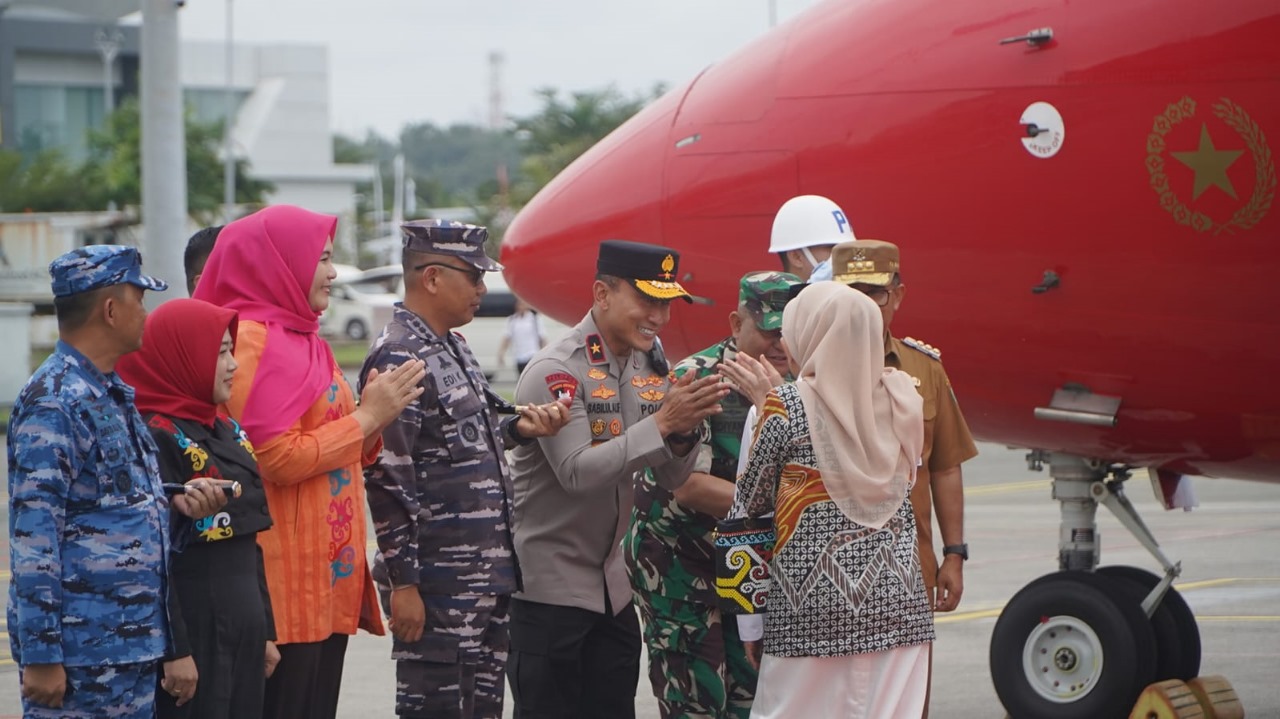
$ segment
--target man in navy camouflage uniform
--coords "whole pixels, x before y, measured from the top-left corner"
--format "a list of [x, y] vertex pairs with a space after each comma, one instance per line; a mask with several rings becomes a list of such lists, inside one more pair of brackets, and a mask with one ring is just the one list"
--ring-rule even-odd
[[[50, 266], [60, 338], [55, 351], [27, 382], [14, 405], [8, 427], [11, 581], [7, 615], [12, 655], [19, 664], [25, 717], [153, 717], [157, 660], [165, 654], [168, 630], [165, 612], [168, 506], [161, 488], [155, 445], [133, 402], [133, 390], [113, 372], [117, 358], [140, 347], [146, 311], [142, 303], [144, 290], [166, 290], [166, 282], [141, 274], [141, 257], [133, 247], [105, 245], [81, 248], [57, 258]], [[195, 517], [208, 516], [225, 504], [227, 499], [205, 482], [173, 501], [178, 510]]]
[[[658, 485], [649, 471], [636, 484], [632, 526], [625, 543], [628, 569], [644, 625], [644, 638], [648, 648], [650, 679], [663, 719], [748, 719], [758, 676], [746, 656], [735, 621], [725, 621], [717, 607], [715, 553], [711, 538], [717, 519], [725, 517], [732, 503], [743, 427], [753, 399], [736, 390], [721, 399], [722, 412], [708, 417], [697, 461], [687, 482], [673, 492]], [[791, 287], [802, 282], [799, 277], [784, 272], [764, 271], [745, 274], [740, 280], [738, 308], [730, 316], [730, 337], [679, 362], [674, 370], [677, 377], [692, 372], [697, 379], [719, 373], [732, 376], [740, 354], [769, 364], [781, 379], [787, 376], [787, 358], [781, 346], [781, 315]]]
[[383, 432], [383, 448], [377, 462], [366, 470], [366, 485], [379, 548], [374, 569], [394, 638], [393, 658], [397, 660], [396, 713], [401, 716], [440, 719], [501, 719], [504, 694], [502, 681], [507, 657], [509, 595], [520, 586], [511, 533], [511, 481], [504, 455], [505, 443], [519, 443], [555, 433], [569, 418], [569, 410], [559, 402], [522, 408], [521, 414], [499, 421], [485, 376], [464, 339], [450, 330], [470, 322], [485, 291], [484, 273], [503, 269], [485, 254], [486, 228], [434, 220], [405, 223], [403, 258], [406, 298], [373, 346], [361, 372], [362, 385], [373, 371], [385, 372], [404, 363], [422, 359], [427, 367], [423, 395]]

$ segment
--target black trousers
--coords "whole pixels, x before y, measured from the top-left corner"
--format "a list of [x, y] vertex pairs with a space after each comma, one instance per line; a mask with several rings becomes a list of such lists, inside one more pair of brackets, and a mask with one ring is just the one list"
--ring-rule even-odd
[[[171, 591], [177, 592], [181, 609], [181, 619], [198, 674], [197, 689], [192, 700], [180, 707], [176, 706], [174, 698], [160, 688], [157, 692], [156, 702], [158, 719], [261, 719], [264, 693], [264, 656], [267, 633], [266, 615], [259, 584], [257, 545], [253, 534], [217, 542], [193, 544], [174, 556]], [[164, 677], [162, 664], [156, 681]]]
[[265, 719], [335, 719], [348, 635], [335, 633], [322, 642], [278, 645], [281, 659], [272, 676], [266, 683]]
[[629, 603], [617, 614], [598, 614], [587, 610], [511, 599], [511, 642], [507, 673], [513, 696], [515, 719], [634, 719], [641, 646], [640, 631], [634, 607]]

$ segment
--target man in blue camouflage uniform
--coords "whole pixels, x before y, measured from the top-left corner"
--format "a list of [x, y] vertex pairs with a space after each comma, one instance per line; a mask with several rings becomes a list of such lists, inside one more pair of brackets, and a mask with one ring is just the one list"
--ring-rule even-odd
[[[687, 483], [672, 492], [657, 484], [648, 471], [636, 485], [631, 530], [625, 541], [628, 569], [644, 625], [644, 637], [648, 650], [650, 679], [663, 719], [748, 719], [758, 676], [747, 659], [735, 621], [725, 621], [717, 607], [715, 553], [711, 535], [718, 519], [726, 515], [732, 503], [743, 427], [753, 399], [736, 390], [721, 399], [722, 412], [708, 417], [697, 461]], [[791, 287], [802, 282], [797, 276], [781, 272], [751, 272], [741, 278], [738, 309], [730, 315], [730, 337], [679, 362], [674, 370], [677, 377], [692, 372], [696, 379], [719, 373], [732, 377], [740, 355], [765, 361], [784, 379], [787, 374], [787, 360], [780, 343], [782, 310]]]
[[[7, 617], [12, 655], [19, 664], [25, 717], [153, 717], [157, 661], [165, 652], [168, 631], [165, 609], [168, 509], [160, 483], [155, 444], [133, 404], [133, 390], [113, 372], [117, 358], [140, 347], [146, 311], [142, 303], [144, 290], [166, 290], [166, 282], [141, 274], [141, 257], [133, 247], [105, 245], [81, 248], [59, 257], [49, 266], [60, 337], [55, 351], [37, 370], [15, 401], [8, 428], [11, 583]], [[179, 510], [196, 517], [212, 514], [227, 500], [209, 485], [174, 499]]]
[[483, 275], [503, 267], [485, 255], [486, 228], [427, 219], [403, 224], [403, 262], [406, 296], [371, 349], [361, 373], [362, 386], [372, 371], [385, 372], [407, 362], [423, 360], [427, 367], [423, 395], [383, 432], [383, 448], [376, 463], [366, 470], [366, 485], [379, 548], [374, 569], [394, 638], [393, 658], [397, 660], [396, 712], [400, 716], [439, 719], [501, 719], [504, 671], [507, 657], [509, 596], [520, 585], [511, 532], [512, 487], [503, 446], [553, 434], [568, 421], [569, 410], [559, 402], [523, 408], [520, 414], [499, 421], [486, 378], [464, 339], [451, 330], [470, 322], [485, 291]]

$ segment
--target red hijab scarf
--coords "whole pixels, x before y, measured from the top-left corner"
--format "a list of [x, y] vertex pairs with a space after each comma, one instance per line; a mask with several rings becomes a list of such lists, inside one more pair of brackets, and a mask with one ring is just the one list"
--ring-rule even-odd
[[330, 346], [318, 335], [318, 313], [311, 309], [308, 297], [324, 245], [334, 234], [338, 218], [287, 205], [278, 205], [264, 209], [224, 226], [195, 291], [195, 297], [238, 312], [240, 319], [261, 322], [267, 326], [266, 345], [251, 386], [240, 424], [255, 445], [262, 445], [283, 433], [331, 386], [335, 363]]
[[122, 356], [115, 369], [122, 379], [136, 390], [135, 403], [141, 413], [191, 420], [208, 427], [213, 426], [218, 411], [212, 399], [217, 363], [224, 334], [229, 330], [234, 344], [237, 330], [237, 317], [235, 311], [192, 299], [176, 299], [164, 303], [147, 317], [141, 350]]

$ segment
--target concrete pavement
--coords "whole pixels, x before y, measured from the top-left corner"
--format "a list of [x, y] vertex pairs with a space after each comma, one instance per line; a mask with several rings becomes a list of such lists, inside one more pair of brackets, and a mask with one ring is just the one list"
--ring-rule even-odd
[[[1168, 554], [1183, 564], [1184, 573], [1176, 584], [1199, 619], [1203, 645], [1202, 674], [1223, 674], [1233, 683], [1250, 717], [1280, 718], [1280, 685], [1275, 681], [1280, 663], [1280, 565], [1280, 486], [1227, 480], [1199, 480], [1196, 484], [1202, 507], [1193, 512], [1165, 512], [1157, 506], [1144, 479], [1129, 482], [1128, 494]], [[1048, 475], [1027, 472], [1020, 452], [993, 445], [981, 445], [982, 454], [965, 466], [967, 539], [972, 557], [966, 567], [964, 598], [957, 613], [938, 616], [932, 716], [942, 719], [997, 719], [1004, 716], [991, 683], [986, 661], [990, 636], [1001, 606], [1026, 582], [1056, 569], [1058, 508], [1050, 498]], [[339, 716], [351, 719], [394, 717], [394, 671], [388, 639], [363, 635], [352, 638], [347, 657]], [[1154, 561], [1108, 512], [1098, 511], [1104, 564], [1129, 564], [1156, 570]], [[7, 640], [0, 655], [0, 718], [20, 715], [17, 670], [7, 655]], [[659, 716], [643, 670], [637, 700], [637, 717], [655, 719]], [[7, 550], [0, 559], [7, 570]], [[7, 586], [8, 571], [0, 575]]]

